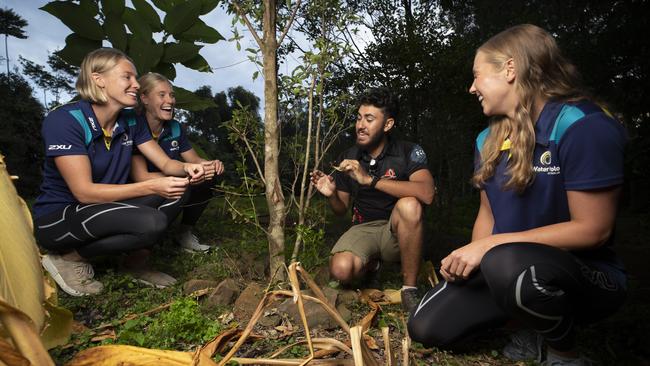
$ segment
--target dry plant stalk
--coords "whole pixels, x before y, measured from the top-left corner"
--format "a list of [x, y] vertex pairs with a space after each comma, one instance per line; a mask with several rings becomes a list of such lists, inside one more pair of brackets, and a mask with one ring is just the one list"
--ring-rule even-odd
[[350, 329], [351, 342], [353, 353], [353, 357], [355, 366], [364, 366], [364, 359], [363, 355], [361, 338], [362, 332], [362, 326], [355, 326]]
[[408, 366], [410, 361], [409, 352], [411, 342], [410, 338], [407, 333], [407, 335], [402, 339], [402, 365], [404, 366]]
[[393, 356], [390, 344], [390, 339], [389, 328], [387, 327], [382, 327], [381, 329], [384, 342], [384, 346], [386, 359], [386, 366], [391, 366], [395, 363], [393, 359]]

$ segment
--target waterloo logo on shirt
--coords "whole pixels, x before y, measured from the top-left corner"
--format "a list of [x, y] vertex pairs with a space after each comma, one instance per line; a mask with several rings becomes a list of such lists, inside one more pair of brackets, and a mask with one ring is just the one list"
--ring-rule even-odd
[[555, 175], [560, 174], [560, 167], [556, 165], [551, 165], [553, 162], [552, 155], [550, 151], [546, 151], [542, 153], [539, 159], [539, 165], [534, 165], [532, 170], [536, 173], [545, 173], [548, 175]]
[[122, 139], [122, 143], [120, 143], [124, 146], [131, 146], [133, 144], [133, 140], [129, 138], [128, 134], [126, 133], [124, 133], [124, 135]]
[[179, 150], [179, 144], [177, 140], [173, 140], [171, 143], [171, 146], [170, 151], [174, 151]]

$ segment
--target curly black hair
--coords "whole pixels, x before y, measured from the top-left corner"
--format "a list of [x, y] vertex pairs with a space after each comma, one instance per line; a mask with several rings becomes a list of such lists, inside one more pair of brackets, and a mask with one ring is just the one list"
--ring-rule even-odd
[[397, 96], [390, 91], [390, 89], [383, 87], [378, 87], [376, 88], [372, 88], [367, 90], [357, 98], [357, 109], [363, 105], [371, 105], [382, 110], [386, 118], [392, 118], [396, 121], [399, 113], [399, 101]]

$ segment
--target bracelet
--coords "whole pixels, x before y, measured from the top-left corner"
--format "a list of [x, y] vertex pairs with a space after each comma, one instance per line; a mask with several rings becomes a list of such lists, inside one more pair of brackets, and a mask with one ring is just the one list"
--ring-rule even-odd
[[380, 178], [376, 176], [374, 176], [373, 175], [372, 180], [369, 186], [374, 189], [377, 184]]

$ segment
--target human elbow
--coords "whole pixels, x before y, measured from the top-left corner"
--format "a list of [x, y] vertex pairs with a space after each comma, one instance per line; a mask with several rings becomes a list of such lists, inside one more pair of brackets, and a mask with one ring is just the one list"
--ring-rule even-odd
[[420, 199], [420, 200], [423, 204], [428, 205], [432, 204], [433, 201], [435, 197], [435, 186], [434, 188], [433, 186], [429, 188], [425, 190], [425, 191]]

